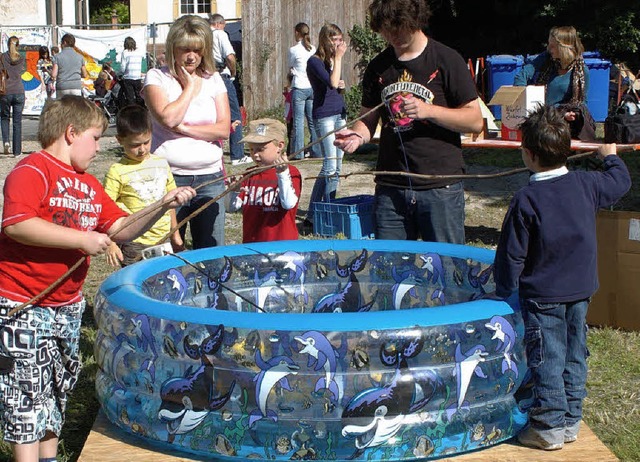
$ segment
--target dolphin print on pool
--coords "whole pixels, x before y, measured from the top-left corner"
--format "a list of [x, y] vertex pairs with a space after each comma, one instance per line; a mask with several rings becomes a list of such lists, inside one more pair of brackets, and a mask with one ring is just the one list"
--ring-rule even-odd
[[336, 378], [336, 374], [338, 366], [338, 359], [346, 354], [346, 341], [342, 342], [339, 350], [335, 348], [331, 342], [321, 333], [317, 331], [307, 331], [300, 336], [296, 336], [295, 340], [302, 344], [303, 347], [299, 353], [309, 355], [308, 367], [314, 367], [314, 371], [324, 371], [325, 376], [318, 379], [316, 382], [314, 391], [325, 389], [329, 389], [333, 396], [333, 400], [337, 401], [341, 400], [344, 392], [341, 379], [339, 384]]
[[484, 362], [487, 355], [486, 348], [482, 345], [477, 345], [471, 348], [463, 354], [461, 350], [460, 344], [457, 344], [455, 354], [456, 362], [455, 373], [457, 380], [457, 407], [460, 408], [463, 406], [469, 385], [474, 375], [483, 378], [488, 378], [480, 366], [480, 362]]
[[227, 299], [223, 291], [224, 284], [229, 281], [232, 275], [232, 269], [233, 269], [231, 260], [227, 257], [224, 258], [224, 264], [216, 276], [209, 274], [207, 282], [208, 282], [208, 286], [211, 290], [212, 294], [209, 299], [209, 307], [221, 310], [228, 310], [229, 304]]
[[255, 391], [255, 399], [260, 409], [255, 409], [250, 413], [249, 420], [249, 428], [253, 427], [257, 421], [264, 418], [268, 418], [276, 422], [278, 418], [277, 413], [267, 408], [267, 399], [272, 389], [277, 385], [288, 391], [293, 391], [287, 379], [288, 375], [294, 375], [298, 373], [299, 367], [292, 359], [284, 355], [274, 357], [266, 361], [262, 359], [260, 350], [256, 350], [256, 365], [260, 368], [260, 372], [252, 379], [256, 382]]
[[498, 340], [498, 344], [496, 347], [496, 351], [500, 351], [503, 353], [504, 359], [502, 363], [502, 374], [509, 370], [514, 372], [516, 379], [518, 376], [518, 369], [511, 356], [513, 350], [517, 335], [512, 325], [504, 317], [496, 315], [492, 317], [490, 321], [484, 325], [490, 330], [495, 331], [491, 340]]

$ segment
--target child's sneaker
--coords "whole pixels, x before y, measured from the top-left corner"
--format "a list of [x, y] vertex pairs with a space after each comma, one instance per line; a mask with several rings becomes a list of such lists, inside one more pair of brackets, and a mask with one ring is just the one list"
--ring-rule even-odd
[[7, 143], [4, 143], [4, 153], [5, 155], [9, 155], [10, 153], [10, 145], [7, 141]]
[[528, 427], [517, 435], [517, 441], [524, 446], [548, 451], [559, 450], [563, 448], [563, 442], [551, 442], [547, 440], [537, 431], [531, 427]]

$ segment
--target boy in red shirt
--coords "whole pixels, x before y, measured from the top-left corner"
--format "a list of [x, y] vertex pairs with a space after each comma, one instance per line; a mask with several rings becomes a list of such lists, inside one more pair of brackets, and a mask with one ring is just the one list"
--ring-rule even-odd
[[73, 272], [46, 294], [14, 316], [7, 315], [14, 308], [37, 297], [64, 275], [83, 256], [103, 254], [113, 241], [128, 241], [143, 233], [168, 210], [180, 206], [196, 195], [192, 188], [178, 188], [165, 195], [161, 201], [129, 216], [110, 199], [97, 179], [86, 172], [98, 149], [98, 141], [108, 124], [97, 106], [80, 96], [65, 96], [57, 100], [48, 100], [40, 117], [38, 137], [43, 149], [21, 160], [6, 178], [0, 247], [0, 409], [0, 424], [5, 442], [11, 443], [15, 461], [56, 461], [58, 437], [64, 422], [67, 394], [75, 387], [80, 369], [79, 343], [81, 319], [85, 304], [81, 290], [89, 265], [88, 258]]
[[243, 209], [243, 243], [298, 239], [298, 232], [295, 219], [301, 191], [301, 174], [295, 166], [288, 164], [285, 148], [286, 127], [283, 123], [273, 119], [258, 119], [249, 123], [249, 129], [247, 135], [239, 143], [248, 143], [252, 158], [258, 167], [275, 166], [249, 178], [242, 183], [239, 195], [231, 205], [231, 211]]

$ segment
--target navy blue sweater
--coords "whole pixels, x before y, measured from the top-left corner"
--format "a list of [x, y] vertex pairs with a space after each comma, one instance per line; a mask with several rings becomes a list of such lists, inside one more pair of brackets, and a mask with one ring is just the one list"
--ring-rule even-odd
[[611, 205], [621, 198], [629, 189], [631, 184], [629, 173], [624, 163], [617, 155], [604, 157], [604, 172], [573, 171], [557, 177], [531, 183], [517, 192], [512, 200], [504, 221], [496, 254], [494, 275], [497, 296], [506, 297], [519, 288], [519, 297], [545, 303], [578, 301], [590, 297], [598, 289], [596, 232], [595, 219], [597, 210]]
[[309, 58], [307, 62], [307, 75], [310, 81], [313, 91], [313, 98], [312, 115], [313, 119], [319, 119], [332, 116], [345, 114], [345, 104], [342, 95], [331, 84], [331, 79], [330, 70], [320, 58], [314, 55]]

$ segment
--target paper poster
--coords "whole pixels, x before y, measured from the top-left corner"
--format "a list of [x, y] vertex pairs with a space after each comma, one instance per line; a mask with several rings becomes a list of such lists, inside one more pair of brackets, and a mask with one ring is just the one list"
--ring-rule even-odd
[[25, 106], [23, 112], [26, 115], [39, 115], [46, 100], [46, 90], [37, 71], [37, 64], [39, 57], [39, 46], [47, 46], [50, 50], [51, 44], [51, 28], [44, 26], [42, 27], [3, 27], [0, 31], [0, 42], [2, 45], [1, 51], [5, 53], [9, 37], [16, 36], [19, 40], [19, 46], [18, 50], [25, 58], [25, 71], [22, 76], [23, 83], [25, 90]]

